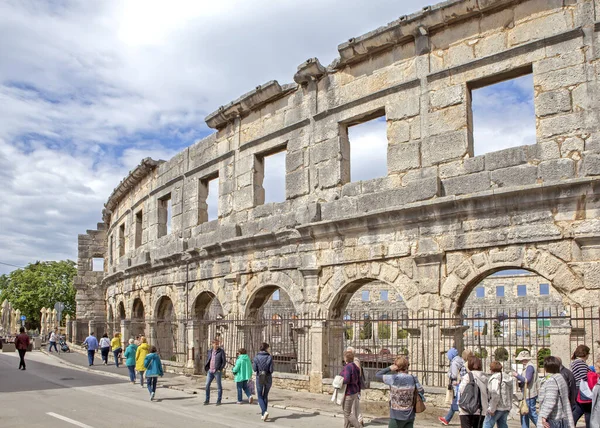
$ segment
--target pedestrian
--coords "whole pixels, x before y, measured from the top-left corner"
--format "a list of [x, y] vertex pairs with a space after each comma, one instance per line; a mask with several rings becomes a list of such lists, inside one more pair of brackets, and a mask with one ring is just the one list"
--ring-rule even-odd
[[212, 381], [216, 379], [218, 394], [216, 405], [221, 405], [222, 397], [222, 371], [225, 367], [226, 363], [226, 356], [225, 351], [220, 346], [219, 339], [212, 339], [212, 349], [209, 350], [207, 354], [207, 360], [205, 364], [205, 370], [207, 373], [207, 377], [205, 391], [205, 399], [204, 406], [210, 403], [210, 389]]
[[141, 344], [141, 334], [140, 336], [139, 334], [135, 336], [135, 340], [134, 343], [137, 347], [138, 346]]
[[560, 364], [560, 373], [563, 377], [569, 389], [569, 401], [572, 409], [574, 409], [578, 392], [575, 379], [573, 374], [570, 369], [569, 369], [564, 366], [560, 357], [556, 357]]
[[256, 387], [258, 400], [261, 410], [261, 418], [263, 421], [267, 421], [269, 414], [267, 410], [268, 406], [268, 396], [272, 383], [272, 375], [274, 368], [273, 359], [269, 352], [269, 344], [265, 343], [262, 343], [258, 352], [253, 361], [253, 368], [256, 375], [257, 383]]
[[[600, 427], [600, 381], [592, 388], [592, 405], [590, 417], [590, 427]], [[600, 355], [599, 353], [596, 359], [595, 367], [600, 371]]]
[[157, 352], [157, 348], [153, 345], [149, 354], [145, 357], [144, 362], [144, 366], [146, 370], [147, 387], [150, 394], [150, 402], [154, 399], [156, 390], [158, 377], [162, 377], [164, 373], [161, 360]]
[[104, 333], [104, 334], [100, 340], [99, 345], [101, 352], [101, 357], [105, 365], [109, 364], [108, 363], [108, 357], [110, 349], [110, 345], [111, 343], [107, 333]]
[[136, 369], [140, 377], [140, 383], [143, 389], [144, 385], [144, 378], [145, 370], [144, 362], [145, 358], [149, 353], [150, 349], [145, 336], [140, 337], [140, 344], [137, 349], [135, 359], [136, 365]]
[[89, 366], [93, 366], [94, 362], [94, 357], [95, 353], [98, 348], [99, 345], [97, 340], [94, 334], [94, 332], [91, 332], [89, 336], [85, 339], [84, 344], [84, 345], [87, 349], [88, 360]]
[[495, 361], [490, 364], [490, 370], [492, 374], [488, 382], [488, 395], [489, 401], [485, 417], [483, 424], [483, 428], [492, 428], [497, 424], [498, 428], [508, 428], [507, 419], [512, 406], [513, 388], [513, 383], [511, 377], [503, 373], [503, 368], [501, 363]]
[[448, 350], [446, 355], [451, 364], [448, 373], [448, 377], [449, 381], [447, 389], [452, 391], [453, 397], [450, 408], [445, 417], [439, 417], [438, 420], [445, 426], [449, 425], [455, 413], [459, 410], [458, 405], [458, 387], [462, 378], [466, 373], [466, 368], [464, 359], [459, 354], [458, 350], [454, 346]]
[[[459, 388], [459, 412], [461, 428], [480, 428], [485, 418], [485, 414], [486, 406], [488, 402], [488, 379], [482, 371], [482, 362], [480, 358], [474, 356], [470, 356], [467, 361], [467, 367], [468, 371], [462, 378]], [[473, 406], [476, 402], [478, 404]]]
[[415, 394], [418, 393], [425, 402], [424, 389], [415, 376], [408, 373], [409, 362], [405, 356], [399, 356], [390, 367], [381, 370], [376, 373], [376, 377], [381, 380], [386, 384], [390, 386], [390, 420], [388, 426], [390, 428], [413, 428], [416, 415], [414, 406]]
[[[361, 391], [366, 388], [364, 372], [361, 365], [359, 358], [357, 358], [354, 347], [349, 347], [345, 349], [355, 354], [354, 363], [360, 370], [360, 383]], [[361, 426], [364, 426], [364, 418], [361, 412], [360, 407], [360, 403], [361, 395], [359, 392], [357, 399], [355, 402], [355, 406], [353, 412], [356, 416]]]
[[116, 367], [119, 368], [119, 363], [120, 355], [122, 351], [121, 334], [121, 333], [116, 332], [118, 333], [115, 333], [113, 338], [111, 341], [111, 346], [113, 353]]
[[[590, 348], [585, 345], [579, 345], [575, 350], [572, 357], [571, 370], [575, 378], [577, 391], [579, 392], [581, 381], [587, 382], [587, 375], [590, 370], [587, 363], [590, 353]], [[590, 428], [590, 419], [592, 403], [590, 400], [583, 399], [579, 393], [578, 394], [575, 405], [573, 409], [573, 417], [575, 425], [583, 415], [585, 419], [586, 428]]]
[[539, 414], [539, 418], [543, 427], [554, 428], [575, 428], [571, 406], [569, 400], [569, 389], [566, 381], [560, 373], [561, 364], [559, 359], [553, 356], [549, 356], [544, 359], [544, 368], [547, 375], [540, 385], [539, 396], [540, 405]]
[[26, 370], [25, 355], [27, 351], [30, 344], [30, 339], [28, 335], [25, 331], [25, 327], [20, 327], [20, 334], [16, 336], [14, 344], [19, 353], [20, 361], [19, 366], [19, 370]]
[[232, 372], [235, 376], [235, 380], [237, 389], [237, 404], [242, 404], [243, 394], [244, 392], [248, 398], [249, 404], [252, 404], [253, 400], [252, 394], [248, 385], [248, 381], [252, 378], [253, 372], [252, 364], [245, 348], [239, 348], [235, 365], [232, 370]]
[[48, 351], [51, 352], [53, 347], [57, 353], [59, 352], [57, 347], [58, 335], [58, 328], [55, 327], [53, 331], [51, 332], [49, 340], [49, 346]]
[[345, 364], [340, 374], [343, 379], [343, 383], [346, 387], [342, 405], [344, 416], [344, 428], [352, 427], [357, 428], [361, 427], [356, 414], [354, 414], [355, 402], [358, 398], [358, 394], [360, 393], [360, 370], [354, 363], [354, 353], [350, 351], [346, 351], [344, 354], [344, 358]]
[[537, 428], [538, 418], [536, 407], [538, 396], [538, 391], [539, 387], [538, 382], [538, 376], [537, 361], [535, 361], [528, 350], [522, 350], [515, 359], [524, 365], [520, 375], [516, 372], [513, 371], [513, 376], [518, 380], [518, 384], [523, 393], [523, 397], [526, 402], [528, 410], [527, 414], [521, 414], [521, 428], [530, 428], [530, 420]]
[[125, 363], [129, 371], [130, 380], [133, 385], [136, 381], [136, 375], [135, 371], [136, 367], [136, 354], [138, 346], [135, 343], [134, 338], [129, 339], [129, 344], [124, 353], [126, 359]]

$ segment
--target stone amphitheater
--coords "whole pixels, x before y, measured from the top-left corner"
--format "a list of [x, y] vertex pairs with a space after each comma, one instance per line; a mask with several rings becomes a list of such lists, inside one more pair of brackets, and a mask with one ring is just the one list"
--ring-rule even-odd
[[[159, 342], [161, 325], [168, 320], [172, 368], [196, 373], [210, 333], [199, 327], [202, 321], [220, 319], [256, 320], [276, 289], [288, 296], [297, 318], [315, 319], [302, 329], [302, 340], [310, 358], [301, 380], [313, 391], [323, 391], [323, 379], [331, 375], [329, 320], [341, 319], [353, 294], [367, 283], [380, 282], [401, 294], [408, 310], [458, 315], [479, 280], [502, 269], [526, 269], [546, 279], [566, 303], [584, 306], [600, 301], [600, 131], [599, 126], [600, 0], [450, 0], [401, 18], [338, 46], [339, 57], [326, 67], [314, 57], [299, 65], [292, 83], [267, 82], [205, 117], [207, 126], [216, 131], [165, 162], [145, 158], [109, 195], [98, 227], [78, 236], [77, 317], [73, 334], [79, 339], [90, 331], [103, 332], [114, 326], [128, 336], [142, 332]], [[474, 142], [471, 90], [529, 74], [533, 75], [536, 143], [474, 157]], [[366, 181], [351, 182], [349, 127], [380, 117], [387, 123], [387, 176]], [[277, 152], [285, 155], [285, 201], [265, 204], [265, 159]], [[218, 218], [208, 222], [209, 183], [218, 177]], [[248, 341], [242, 324], [235, 343]], [[93, 270], [93, 260], [104, 258], [103, 270]]]

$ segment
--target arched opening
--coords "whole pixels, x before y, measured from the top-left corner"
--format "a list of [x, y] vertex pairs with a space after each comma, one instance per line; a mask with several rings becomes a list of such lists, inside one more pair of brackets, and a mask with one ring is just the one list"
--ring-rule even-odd
[[117, 320], [121, 321], [126, 319], [126, 314], [125, 307], [123, 302], [120, 302], [118, 306], [118, 313], [119, 319]]
[[143, 303], [140, 298], [136, 298], [133, 303], [132, 309], [131, 324], [131, 335], [134, 337], [141, 336], [145, 336], [146, 334], [145, 311]]
[[211, 341], [216, 338], [220, 340], [225, 349], [231, 354], [237, 350], [235, 342], [229, 333], [232, 329], [230, 324], [224, 321], [224, 312], [221, 304], [213, 293], [205, 291], [199, 294], [192, 305], [192, 324], [194, 340], [194, 371], [197, 375], [203, 371], [206, 355], [211, 346]]
[[273, 355], [275, 370], [279, 372], [308, 374], [310, 361], [308, 354], [308, 320], [299, 318], [291, 298], [285, 290], [275, 285], [268, 285], [259, 288], [249, 300], [246, 311], [246, 325], [244, 329], [244, 346], [250, 355], [258, 353], [261, 342], [269, 343], [271, 355]]
[[551, 343], [551, 323], [564, 309], [562, 298], [547, 279], [534, 272], [521, 269], [502, 269], [494, 272], [472, 283], [472, 286], [466, 288], [458, 301], [462, 303], [459, 317], [463, 326], [462, 335], [455, 337], [455, 347], [473, 350], [474, 354], [483, 360], [484, 370], [488, 370], [490, 362], [497, 359], [513, 368], [519, 368], [515, 358], [523, 348], [537, 354], [544, 349], [549, 350]]
[[108, 306], [107, 322], [107, 326], [106, 331], [109, 337], [113, 337], [115, 330], [115, 322], [112, 304]]
[[346, 348], [353, 348], [357, 357], [361, 362], [367, 380], [372, 379], [379, 369], [389, 366], [398, 355], [410, 354], [412, 335], [415, 331], [410, 324], [408, 309], [400, 291], [390, 284], [376, 279], [365, 278], [350, 283], [343, 287], [334, 298], [329, 309], [330, 317], [328, 328], [329, 360], [328, 359], [329, 376], [335, 376], [340, 372], [343, 365], [343, 354]]
[[155, 342], [159, 353], [162, 359], [168, 361], [177, 361], [177, 337], [178, 327], [176, 321], [176, 317], [173, 304], [170, 298], [166, 296], [160, 298], [156, 307], [155, 328], [155, 333], [156, 337]]

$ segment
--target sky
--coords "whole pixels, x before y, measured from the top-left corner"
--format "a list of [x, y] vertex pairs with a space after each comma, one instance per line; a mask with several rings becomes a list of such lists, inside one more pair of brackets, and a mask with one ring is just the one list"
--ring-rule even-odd
[[[77, 259], [77, 234], [96, 228], [104, 202], [122, 178], [144, 158], [165, 159], [213, 132], [203, 123], [206, 115], [258, 85], [274, 79], [282, 84], [291, 82], [297, 66], [308, 58], [318, 57], [325, 66], [337, 58], [337, 45], [433, 3], [421, 0], [346, 0], [342, 8], [336, 0], [274, 1], [128, 0], [108, 0], [100, 2], [61, 0], [5, 0], [0, 3], [0, 241], [0, 274], [38, 260]], [[489, 111], [514, 104], [511, 114], [517, 122], [526, 120], [528, 85], [515, 83], [502, 90], [481, 89], [481, 105]], [[533, 141], [522, 129], [526, 126], [508, 126], [504, 118], [489, 114], [474, 122], [489, 149], [504, 143], [512, 135], [520, 141]], [[355, 149], [368, 154], [368, 147], [382, 143], [380, 128], [374, 126], [361, 134]], [[281, 199], [281, 181], [265, 182], [267, 202]], [[266, 168], [283, 168], [284, 162], [277, 157], [267, 161]], [[501, 136], [490, 129], [499, 123], [508, 128]], [[377, 176], [379, 171], [362, 171]]]

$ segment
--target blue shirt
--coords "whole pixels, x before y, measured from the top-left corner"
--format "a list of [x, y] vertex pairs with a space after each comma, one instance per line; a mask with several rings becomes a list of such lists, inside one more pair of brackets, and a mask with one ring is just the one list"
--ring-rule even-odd
[[88, 346], [88, 350], [97, 350], [99, 346], [98, 343], [98, 342], [95, 336], [90, 335], [85, 339], [84, 344], [87, 344]]

